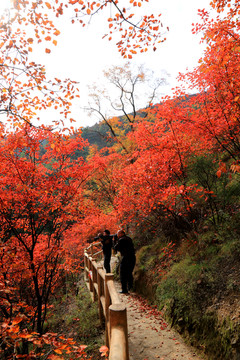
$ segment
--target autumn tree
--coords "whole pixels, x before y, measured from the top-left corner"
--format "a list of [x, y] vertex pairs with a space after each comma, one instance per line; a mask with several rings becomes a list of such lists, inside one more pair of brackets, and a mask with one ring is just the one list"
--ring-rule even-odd
[[[93, 2], [66, 0], [61, 3], [57, 0], [49, 2], [40, 0], [33, 2], [22, 0], [14, 0], [12, 9], [0, 22], [0, 75], [1, 98], [0, 111], [3, 122], [8, 121], [8, 126], [1, 128], [0, 154], [1, 162], [0, 210], [1, 242], [0, 248], [1, 268], [0, 280], [1, 294], [1, 351], [7, 359], [13, 355], [28, 358], [41, 356], [43, 346], [50, 343], [55, 345], [56, 353], [61, 354], [59, 340], [56, 336], [43, 334], [49, 299], [58, 284], [59, 267], [63, 265], [67, 250], [72, 247], [63, 246], [63, 238], [67, 233], [69, 241], [73, 230], [73, 225], [85, 208], [81, 206], [82, 186], [88, 176], [88, 169], [81, 159], [74, 160], [73, 156], [76, 150], [82, 149], [84, 144], [80, 136], [67, 136], [67, 131], [72, 135], [71, 129], [64, 129], [65, 120], [74, 121], [71, 117], [71, 103], [75, 96], [79, 96], [75, 82], [70, 80], [61, 80], [58, 76], [50, 81], [44, 65], [37, 63], [34, 59], [35, 50], [44, 48], [45, 53], [50, 54], [52, 46], [57, 46], [57, 38], [60, 32], [55, 25], [53, 15], [60, 16], [68, 10], [72, 11], [72, 22], [77, 21], [84, 25], [92, 16], [107, 8], [112, 7], [115, 13], [111, 19], [108, 15], [106, 21], [109, 28], [109, 41], [115, 31], [119, 36], [117, 47], [124, 58], [131, 58], [134, 53], [146, 51], [151, 43], [155, 52], [158, 42], [165, 41], [161, 29], [160, 15], [156, 18], [152, 15], [145, 15], [134, 21], [135, 15], [117, 1], [105, 1]], [[50, 108], [56, 111], [56, 115], [52, 116], [54, 127], [38, 125], [37, 120], [43, 121], [43, 113]], [[146, 2], [142, 0], [137, 2], [130, 0], [128, 5], [135, 10]], [[66, 342], [63, 348], [69, 351], [70, 342]], [[62, 134], [55, 131], [60, 125], [62, 129]], [[28, 342], [32, 342], [34, 347], [28, 348]], [[42, 142], [46, 144], [43, 152], [41, 146]], [[76, 357], [81, 356], [81, 348]]]
[[[180, 80], [185, 80], [191, 92], [196, 91], [194, 96], [186, 96], [186, 92], [177, 87], [173, 99], [165, 98], [154, 110], [154, 118], [148, 118], [138, 121], [134, 131], [122, 134], [124, 144], [130, 143], [136, 145], [131, 148], [131, 153], [122, 152], [118, 159], [107, 155], [108, 160], [112, 157], [113, 163], [105, 162], [111, 170], [117, 162], [115, 177], [112, 175], [115, 191], [112, 213], [117, 212], [118, 221], [124, 225], [139, 225], [143, 223], [153, 228], [165, 223], [165, 219], [172, 219], [175, 226], [189, 230], [195, 228], [196, 221], [202, 221], [200, 207], [204, 213], [209, 216], [216, 227], [224, 218], [220, 214], [227, 210], [226, 204], [230, 204], [232, 195], [234, 199], [236, 174], [232, 179], [228, 177], [230, 170], [237, 172], [239, 161], [239, 88], [237, 72], [239, 72], [239, 35], [237, 23], [230, 8], [228, 15], [224, 18], [214, 21], [209, 18], [209, 14], [203, 10], [199, 12], [203, 22], [194, 26], [193, 32], [202, 31], [207, 46], [203, 57], [194, 71], [180, 76]], [[210, 166], [212, 158], [215, 162]]]
[[[129, 1], [129, 7], [117, 1], [107, 1], [91, 2], [71, 0], [46, 2], [39, 0], [35, 2], [27, 2], [23, 0], [13, 0], [13, 6], [0, 21], [1, 53], [0, 63], [2, 98], [0, 112], [6, 114], [12, 125], [19, 121], [24, 121], [34, 123], [40, 118], [40, 113], [49, 108], [53, 109], [56, 113], [54, 121], [57, 126], [67, 119], [73, 121], [70, 117], [72, 100], [79, 94], [74, 81], [57, 79], [50, 80], [44, 65], [36, 63], [33, 59], [36, 50], [44, 49], [47, 54], [51, 54], [51, 46], [57, 46], [57, 39], [60, 33], [54, 22], [54, 16], [58, 17], [64, 15], [72, 18], [72, 22], [79, 21], [83, 26], [97, 14], [101, 12], [103, 18], [109, 26], [110, 38], [114, 33], [119, 34], [120, 38], [117, 45], [123, 57], [131, 58], [137, 51], [145, 52], [151, 43], [156, 50], [156, 43], [163, 41], [162, 26], [160, 19], [160, 15], [156, 18], [152, 15], [141, 16], [138, 11], [145, 1]], [[106, 10], [109, 6], [117, 12], [112, 18], [106, 17]], [[135, 9], [133, 13], [128, 13], [131, 8]]]
[[[116, 44], [119, 51], [124, 58], [132, 58], [132, 55], [138, 52], [146, 52], [151, 45], [155, 52], [158, 43], [165, 41], [165, 35], [167, 28], [163, 29], [163, 25], [161, 21], [161, 14], [154, 16], [153, 14], [147, 15], [143, 15], [137, 10], [149, 0], [142, 0], [136, 1], [130, 0], [126, 2], [115, 0], [108, 1], [104, 0], [90, 2], [83, 0], [65, 0], [60, 3], [56, 0], [49, 2], [44, 2], [40, 0], [30, 4], [22, 0], [14, 0], [15, 8], [19, 11], [24, 11], [27, 15], [30, 21], [35, 25], [42, 26], [49, 25], [48, 29], [53, 25], [48, 19], [46, 13], [53, 14], [57, 17], [65, 14], [70, 15], [72, 23], [77, 22], [85, 26], [87, 22], [90, 22], [95, 15], [102, 12], [102, 16], [108, 25], [109, 30], [107, 34], [102, 35], [107, 36], [110, 41], [115, 34], [120, 38]], [[109, 8], [113, 15], [109, 18]], [[37, 33], [38, 37], [41, 34]]]
[[[23, 121], [30, 124], [36, 124], [40, 117], [47, 109], [51, 108], [56, 112], [56, 116], [52, 122], [57, 126], [69, 117], [71, 102], [75, 95], [78, 96], [76, 86], [74, 82], [69, 80], [61, 80], [58, 78], [51, 80], [48, 79], [44, 65], [38, 64], [32, 60], [33, 56], [31, 55], [34, 49], [32, 45], [34, 41], [41, 42], [39, 33], [45, 33], [45, 41], [52, 41], [55, 46], [57, 43], [56, 38], [60, 32], [55, 28], [51, 22], [43, 19], [36, 20], [35, 29], [28, 29], [31, 23], [27, 17], [29, 14], [25, 14], [26, 8], [23, 13], [14, 11], [9, 13], [8, 17], [3, 17], [0, 21], [0, 46], [1, 50], [0, 57], [0, 73], [1, 77], [0, 82], [1, 94], [0, 113], [4, 121], [8, 121], [12, 127]], [[40, 32], [40, 28], [45, 26], [47, 28]], [[35, 33], [35, 37], [31, 37], [29, 34]], [[51, 51], [46, 47], [46, 52]], [[56, 37], [53, 40], [51, 36]]]
[[[114, 66], [103, 72], [108, 84], [108, 90], [100, 88], [94, 85], [90, 88], [91, 92], [89, 96], [89, 103], [86, 108], [91, 114], [95, 114], [100, 123], [108, 125], [108, 141], [117, 143], [119, 149], [129, 154], [131, 151], [131, 144], [127, 142], [125, 135], [130, 131], [134, 131], [135, 125], [145, 117], [151, 116], [148, 110], [154, 102], [160, 101], [160, 87], [166, 84], [166, 80], [167, 74], [163, 73], [162, 78], [157, 78], [154, 73], [142, 65], [134, 69], [128, 61], [123, 67], [118, 66]], [[115, 114], [114, 117], [109, 114]], [[125, 136], [125, 141], [123, 140]]]
[[[124, 169], [124, 176], [119, 184], [115, 205], [118, 209], [125, 223], [141, 222], [145, 221], [151, 224], [154, 219], [155, 227], [160, 218], [173, 218], [175, 223], [182, 228], [192, 229], [199, 215], [198, 206], [202, 205], [207, 214], [211, 214], [212, 221], [215, 226], [224, 219], [219, 213], [226, 211], [226, 202], [231, 199], [229, 190], [229, 199], [226, 201], [226, 190], [231, 188], [234, 193], [236, 175], [232, 181], [227, 176], [231, 168], [237, 169], [239, 158], [239, 86], [237, 74], [239, 70], [239, 39], [238, 28], [235, 22], [225, 18], [213, 22], [205, 11], [200, 11], [204, 23], [195, 25], [194, 31], [204, 31], [202, 40], [207, 41], [207, 47], [205, 53], [198, 66], [193, 72], [180, 76], [181, 80], [185, 79], [191, 90], [199, 91], [193, 96], [186, 96], [184, 92], [176, 89], [174, 100], [166, 99], [156, 109], [156, 119], [153, 123], [146, 121], [139, 123], [134, 134], [134, 140], [138, 144], [136, 161]], [[189, 164], [199, 161], [199, 166], [201, 157], [205, 159], [205, 168], [197, 179], [189, 179]], [[214, 162], [219, 162], [219, 170], [214, 166], [207, 168], [208, 158], [212, 159], [214, 154]]]
[[239, 47], [240, 41], [238, 27], [234, 21], [226, 18], [213, 22], [208, 18], [208, 14], [201, 12], [203, 23], [196, 25], [194, 32], [206, 28], [203, 39], [207, 41], [208, 45], [203, 58], [201, 59], [198, 67], [192, 72], [185, 75], [185, 77], [200, 94], [194, 98], [190, 106], [194, 107], [195, 111], [192, 113], [191, 122], [194, 122], [195, 126], [200, 136], [204, 137], [206, 145], [218, 151], [223, 151], [237, 163], [239, 159], [240, 144], [239, 133], [239, 85], [240, 87], [237, 74], [239, 70]]
[[[50, 297], [58, 285], [59, 268], [63, 263], [63, 248], [64, 234], [76, 221], [80, 215], [79, 208], [72, 207], [73, 201], [76, 197], [80, 198], [81, 188], [88, 175], [87, 168], [82, 159], [71, 160], [75, 150], [83, 148], [84, 143], [80, 135], [68, 136], [50, 132], [43, 128], [36, 129], [27, 124], [21, 129], [16, 129], [14, 133], [6, 132], [0, 143], [1, 171], [0, 206], [1, 244], [1, 281], [1, 321], [6, 326], [10, 326], [16, 316], [20, 316], [21, 330], [20, 336], [34, 331], [42, 335]], [[41, 143], [47, 139], [45, 155], [41, 154]], [[2, 338], [4, 346], [9, 347]]]

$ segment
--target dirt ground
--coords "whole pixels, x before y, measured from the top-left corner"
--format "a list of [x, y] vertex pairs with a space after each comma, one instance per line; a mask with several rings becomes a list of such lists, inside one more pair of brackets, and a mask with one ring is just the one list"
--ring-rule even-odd
[[[153, 360], [157, 359], [164, 360], [178, 360], [182, 359], [187, 360], [202, 360], [204, 358], [196, 354], [195, 350], [186, 344], [179, 334], [172, 329], [170, 327], [162, 317], [160, 312], [150, 306], [142, 299], [134, 293], [128, 294], [119, 294], [122, 302], [124, 302], [127, 308], [128, 329], [129, 337], [129, 346], [130, 360]], [[120, 291], [120, 284], [116, 282], [115, 285], [118, 291]]]
[[[195, 350], [186, 344], [180, 335], [169, 326], [163, 318], [161, 314], [157, 309], [152, 307], [142, 298], [135, 293], [131, 292], [128, 294], [119, 294], [120, 299], [126, 306], [127, 310], [128, 332], [129, 350], [130, 360], [153, 360], [157, 359], [162, 360], [203, 360], [204, 358], [196, 354]], [[117, 256], [112, 256], [111, 262], [112, 270], [117, 266], [118, 260]], [[115, 287], [119, 293], [121, 290], [121, 283], [115, 280]]]
[[[127, 310], [128, 332], [129, 352], [130, 360], [153, 360], [157, 359], [162, 360], [202, 360], [207, 358], [197, 354], [195, 349], [185, 343], [184, 339], [164, 320], [160, 312], [156, 309], [147, 304], [146, 300], [142, 298], [132, 291], [128, 294], [123, 294], [119, 293], [119, 298], [126, 306]], [[112, 270], [116, 267], [118, 260], [117, 256], [112, 256], [111, 263]], [[115, 280], [116, 291], [121, 292], [121, 283]]]

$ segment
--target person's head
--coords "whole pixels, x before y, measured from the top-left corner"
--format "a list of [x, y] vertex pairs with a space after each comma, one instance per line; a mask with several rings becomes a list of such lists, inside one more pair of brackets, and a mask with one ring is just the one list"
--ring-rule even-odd
[[120, 238], [124, 236], [125, 234], [126, 233], [122, 230], [118, 230], [117, 235], [118, 238]]
[[106, 236], [110, 235], [110, 231], [108, 230], [104, 230], [103, 234]]

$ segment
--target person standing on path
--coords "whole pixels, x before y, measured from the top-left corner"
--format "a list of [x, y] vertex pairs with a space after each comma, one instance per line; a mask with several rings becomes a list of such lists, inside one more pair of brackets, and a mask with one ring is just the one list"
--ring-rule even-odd
[[120, 279], [122, 287], [122, 289], [121, 293], [127, 294], [129, 290], [133, 287], [133, 276], [132, 274], [136, 261], [135, 251], [133, 243], [131, 238], [127, 236], [123, 230], [119, 230], [117, 233], [118, 240], [115, 246], [114, 245], [114, 250], [119, 251], [122, 257], [120, 265]]
[[104, 267], [106, 271], [106, 273], [110, 273], [111, 271], [110, 267], [111, 255], [113, 244], [112, 236], [110, 235], [110, 231], [108, 230], [104, 230], [103, 234], [99, 234], [98, 236], [102, 244], [102, 248], [104, 257]]

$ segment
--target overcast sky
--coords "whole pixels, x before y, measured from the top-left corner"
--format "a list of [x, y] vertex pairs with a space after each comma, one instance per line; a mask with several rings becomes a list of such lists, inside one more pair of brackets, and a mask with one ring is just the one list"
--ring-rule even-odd
[[[119, 53], [115, 44], [116, 41], [110, 41], [101, 38], [105, 32], [105, 26], [100, 11], [100, 15], [92, 18], [91, 24], [83, 28], [76, 24], [72, 25], [67, 23], [66, 19], [60, 19], [60, 27], [61, 35], [58, 39], [58, 46], [53, 49], [50, 55], [41, 54], [41, 62], [47, 64], [46, 68], [50, 76], [56, 76], [62, 78], [69, 78], [80, 82], [81, 98], [79, 105], [74, 106], [73, 116], [79, 118], [78, 126], [83, 126], [92, 125], [96, 120], [96, 118], [89, 118], [79, 108], [87, 105], [87, 85], [94, 83], [103, 84], [102, 71], [113, 65], [118, 65], [123, 66], [124, 62]], [[203, 52], [203, 46], [199, 44], [200, 36], [192, 35], [191, 31], [193, 23], [199, 20], [196, 10], [204, 8], [209, 10], [209, 0], [150, 0], [140, 9], [144, 12], [156, 14], [162, 13], [162, 23], [170, 28], [166, 35], [167, 39], [165, 43], [159, 45], [157, 51], [153, 52], [151, 49], [146, 53], [137, 55], [131, 60], [134, 65], [145, 64], [146, 67], [154, 71], [158, 76], [163, 69], [170, 74], [169, 85], [163, 88], [163, 93], [167, 94], [171, 92], [171, 87], [176, 86], [176, 78], [179, 72], [185, 72], [187, 68], [190, 70], [196, 65]], [[0, 11], [10, 1], [8, 0], [0, 0]]]

